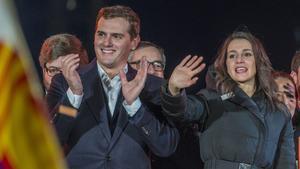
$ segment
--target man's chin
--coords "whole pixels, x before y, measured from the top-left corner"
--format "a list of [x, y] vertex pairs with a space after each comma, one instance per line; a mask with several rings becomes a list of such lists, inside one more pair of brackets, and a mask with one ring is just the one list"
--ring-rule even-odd
[[113, 68], [114, 66], [114, 64], [110, 62], [101, 62], [100, 64], [105, 67], [108, 68]]

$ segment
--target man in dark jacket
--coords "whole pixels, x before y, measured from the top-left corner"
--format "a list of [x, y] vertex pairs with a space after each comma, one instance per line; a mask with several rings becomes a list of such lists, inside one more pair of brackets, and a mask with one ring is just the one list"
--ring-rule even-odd
[[[97, 17], [94, 44], [96, 59], [86, 67], [77, 72], [78, 64], [78, 57], [74, 56], [63, 60], [62, 72], [64, 76], [60, 75], [54, 77], [49, 93], [47, 95], [47, 100], [51, 113], [55, 114], [53, 120], [60, 140], [63, 145], [68, 148], [67, 159], [70, 168], [75, 169], [79, 168], [92, 169], [150, 169], [150, 161], [148, 157], [148, 152], [151, 151], [159, 156], [167, 156], [175, 151], [178, 140], [178, 131], [165, 120], [156, 118], [156, 113], [161, 113], [159, 91], [162, 79], [147, 74], [148, 62], [143, 58], [141, 62], [141, 68], [137, 72], [127, 64], [127, 61], [130, 51], [135, 49], [140, 40], [139, 33], [140, 25], [140, 21], [136, 13], [128, 7], [120, 6], [101, 8]], [[61, 113], [57, 113], [57, 108], [62, 105], [75, 108], [79, 111], [72, 117]]]

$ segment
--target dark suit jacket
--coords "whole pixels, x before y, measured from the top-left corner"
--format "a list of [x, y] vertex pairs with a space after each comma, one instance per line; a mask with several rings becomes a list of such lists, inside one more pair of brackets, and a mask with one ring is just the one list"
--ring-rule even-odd
[[[140, 95], [142, 105], [133, 117], [129, 117], [126, 111], [122, 105], [123, 99], [122, 93], [119, 96], [114, 115], [118, 114], [115, 120], [114, 132], [111, 131], [113, 120], [110, 120], [107, 112], [108, 108], [105, 100], [105, 95], [98, 73], [96, 59], [86, 67], [79, 71], [80, 76], [83, 84], [83, 90], [84, 94], [82, 102], [78, 111], [78, 115], [74, 118], [55, 112], [60, 104], [71, 106], [65, 92], [68, 86], [62, 75], [54, 77], [51, 87], [46, 97], [50, 111], [54, 118], [53, 120], [60, 142], [71, 151], [67, 154], [67, 158], [70, 168], [99, 169], [150, 169], [150, 161], [148, 157], [149, 150], [159, 156], [167, 156], [175, 151], [178, 140], [178, 131], [168, 123], [166, 119], [161, 118], [160, 97], [159, 92], [162, 79], [148, 75], [145, 86]], [[130, 80], [135, 77], [136, 72], [129, 65], [126, 79]]]

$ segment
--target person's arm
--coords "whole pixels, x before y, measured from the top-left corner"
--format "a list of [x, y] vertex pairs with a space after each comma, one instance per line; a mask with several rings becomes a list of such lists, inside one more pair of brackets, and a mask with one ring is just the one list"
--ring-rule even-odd
[[[141, 134], [143, 136], [144, 140], [152, 152], [158, 156], [165, 157], [169, 156], [170, 155], [175, 152], [177, 146], [179, 141], [179, 133], [175, 127], [170, 123], [166, 120], [160, 120], [155, 116], [154, 112], [147, 107], [146, 105], [142, 104], [141, 106], [135, 114], [134, 116], [130, 117], [129, 118], [129, 122], [137, 127], [138, 130]], [[158, 109], [157, 108], [156, 113], [160, 113], [162, 109]]]
[[147, 74], [148, 63], [143, 56], [141, 66], [133, 80], [129, 81], [128, 82], [124, 72], [121, 71], [120, 74], [122, 85], [122, 91], [124, 98], [123, 107], [128, 114], [129, 118], [129, 123], [135, 126], [137, 130], [140, 134], [147, 145], [153, 153], [159, 156], [168, 156], [175, 152], [178, 142], [179, 138], [179, 134], [176, 128], [172, 125], [166, 120], [160, 119], [155, 115], [161, 114], [160, 97], [160, 84], [162, 83], [162, 79], [158, 78], [148, 77]]
[[82, 97], [83, 93], [83, 88], [82, 84], [81, 79], [78, 72], [76, 71], [79, 65], [79, 59], [80, 61], [78, 54], [68, 54], [70, 55], [63, 56], [61, 60], [61, 66], [62, 74], [59, 74], [54, 77], [53, 78], [51, 83], [50, 88], [46, 96], [46, 98], [48, 105], [49, 111], [50, 111], [52, 116], [53, 116], [57, 108], [62, 104], [66, 106], [71, 107], [78, 108], [81, 102]]
[[[52, 122], [54, 125], [61, 143], [64, 144], [68, 138], [69, 132], [71, 131], [76, 115], [76, 111], [81, 102], [81, 100], [83, 93], [83, 89], [82, 85], [81, 80], [77, 71], [76, 70], [79, 65], [79, 60], [78, 55], [71, 54], [67, 56], [62, 59], [62, 74], [59, 74], [53, 77], [50, 88], [46, 96], [46, 100], [48, 105], [48, 108], [52, 118]], [[69, 114], [64, 112], [60, 112], [62, 106], [65, 106], [64, 110], [71, 110], [75, 111], [74, 115], [70, 116]], [[67, 93], [68, 87], [71, 91], [71, 94], [74, 94], [72, 99], [70, 99], [70, 94], [69, 97]], [[74, 95], [81, 95], [78, 102], [78, 98]]]
[[292, 126], [292, 122], [293, 121], [289, 120], [282, 131], [280, 139], [278, 144], [277, 159], [275, 159], [275, 164], [274, 169], [286, 169], [284, 168], [295, 169], [296, 167], [295, 153], [294, 136], [294, 132]]
[[64, 77], [60, 74], [55, 76], [52, 80], [52, 82], [49, 91], [47, 92], [46, 99], [49, 111], [51, 115], [51, 121], [55, 128], [59, 139], [62, 145], [65, 143], [73, 125], [73, 121], [76, 119], [73, 117], [60, 112], [60, 107], [63, 106], [67, 107], [76, 111], [76, 108], [73, 107], [68, 98], [66, 92], [68, 87], [67, 83], [64, 79]]
[[177, 121], [190, 121], [199, 120], [203, 113], [205, 108], [201, 101], [194, 96], [187, 97], [184, 89], [191, 86], [191, 85], [195, 84], [198, 79], [197, 74], [201, 72], [204, 69], [205, 65], [202, 61], [203, 59], [202, 57], [194, 56], [192, 57], [189, 55], [182, 60], [180, 64], [176, 66], [169, 79], [167, 84], [162, 87], [162, 106], [164, 113], [168, 117]]
[[158, 156], [166, 157], [172, 154], [176, 149], [179, 139], [179, 134], [173, 123], [168, 119], [163, 116], [161, 106], [160, 88], [162, 83], [163, 79], [159, 78], [149, 75], [147, 78], [144, 89], [140, 95], [141, 101], [141, 106], [135, 114], [130, 116], [129, 121], [132, 124], [136, 126], [138, 130], [141, 134], [143, 136], [144, 140], [152, 152]]
[[182, 90], [180, 94], [175, 96], [172, 96], [168, 91], [166, 86], [165, 84], [162, 88], [161, 95], [162, 107], [164, 115], [176, 122], [187, 122], [198, 121], [206, 117], [206, 109], [205, 100], [201, 99], [198, 99], [201, 97], [193, 96], [187, 96], [185, 92], [185, 90]]

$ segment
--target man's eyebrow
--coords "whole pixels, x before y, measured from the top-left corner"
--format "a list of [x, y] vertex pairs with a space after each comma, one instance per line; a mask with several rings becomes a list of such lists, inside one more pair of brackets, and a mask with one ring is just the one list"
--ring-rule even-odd
[[122, 33], [112, 33], [112, 35], [116, 36], [117, 35], [118, 36], [122, 36], [123, 38], [124, 34]]

